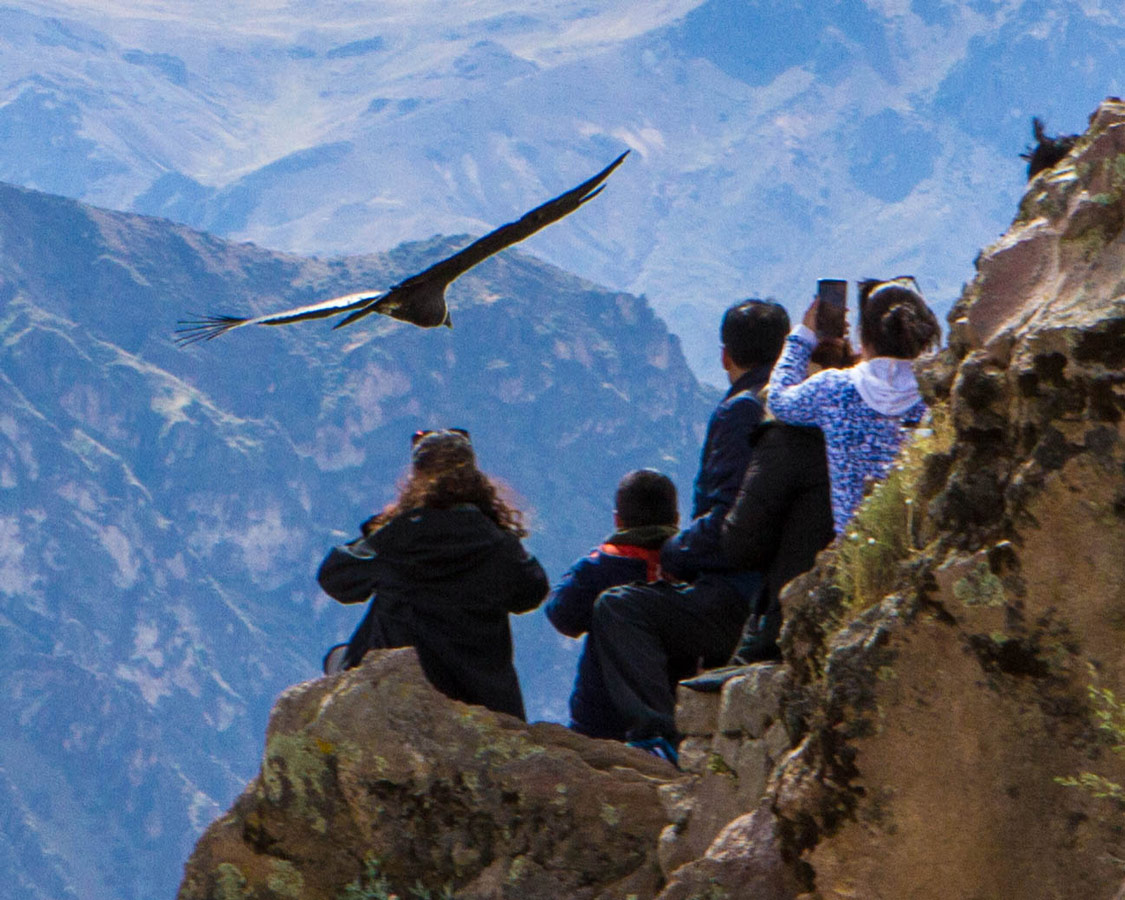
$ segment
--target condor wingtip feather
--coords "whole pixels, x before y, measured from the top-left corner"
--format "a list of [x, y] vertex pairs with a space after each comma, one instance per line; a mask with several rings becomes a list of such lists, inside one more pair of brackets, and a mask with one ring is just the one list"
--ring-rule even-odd
[[377, 311], [374, 304], [351, 313], [343, 319], [332, 326], [334, 331], [349, 325], [357, 320]]

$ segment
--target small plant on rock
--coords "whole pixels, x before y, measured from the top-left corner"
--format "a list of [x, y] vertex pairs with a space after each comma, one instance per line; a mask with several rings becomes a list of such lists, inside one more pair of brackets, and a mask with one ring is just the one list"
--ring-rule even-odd
[[344, 887], [343, 891], [339, 894], [337, 900], [400, 900], [399, 895], [393, 892], [388, 880], [380, 871], [380, 862], [377, 858], [368, 856], [365, 860], [364, 870], [361, 875]]
[[947, 450], [951, 443], [951, 428], [940, 411], [934, 411], [930, 428], [920, 428], [904, 446], [899, 457], [886, 478], [875, 486], [858, 509], [838, 543], [835, 583], [844, 594], [846, 606], [855, 614], [879, 602], [894, 588], [900, 563], [916, 551], [914, 535], [919, 531], [919, 518], [923, 514], [915, 500], [926, 457], [930, 454]]
[[[1095, 681], [1087, 689], [1097, 726], [1106, 738], [1113, 753], [1125, 757], [1125, 703], [1118, 699], [1112, 690], [1098, 686]], [[1056, 784], [1079, 788], [1100, 799], [1109, 799], [1125, 805], [1125, 789], [1118, 783], [1092, 772], [1082, 772], [1075, 776], [1055, 777]]]
[[448, 885], [435, 891], [428, 888], [419, 881], [404, 895], [393, 888], [388, 878], [380, 871], [381, 862], [377, 857], [369, 856], [365, 858], [364, 870], [361, 875], [344, 887], [343, 891], [337, 896], [337, 900], [452, 900], [454, 895], [452, 886]]

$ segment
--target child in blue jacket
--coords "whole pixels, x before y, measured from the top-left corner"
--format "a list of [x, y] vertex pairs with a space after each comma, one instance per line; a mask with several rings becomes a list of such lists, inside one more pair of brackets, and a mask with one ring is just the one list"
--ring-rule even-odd
[[[615, 495], [614, 523], [616, 531], [589, 554], [576, 562], [562, 577], [550, 593], [545, 607], [548, 618], [557, 630], [570, 637], [579, 637], [589, 631], [594, 604], [603, 590], [632, 582], [651, 582], [660, 579], [660, 549], [667, 539], [677, 533], [678, 515], [676, 487], [668, 477], [653, 469], [642, 469], [628, 473], [620, 482]], [[570, 728], [592, 737], [624, 740], [626, 728], [607, 695], [597, 657], [583, 646], [574, 687], [570, 700]]]

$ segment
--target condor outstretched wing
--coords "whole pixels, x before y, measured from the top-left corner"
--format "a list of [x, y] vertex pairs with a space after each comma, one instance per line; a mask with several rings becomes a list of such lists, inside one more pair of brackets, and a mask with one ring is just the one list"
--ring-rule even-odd
[[214, 338], [232, 329], [251, 324], [275, 325], [351, 313], [333, 327], [343, 327], [371, 313], [383, 314], [424, 328], [450, 324], [444, 296], [445, 289], [455, 279], [487, 258], [528, 237], [550, 224], [568, 215], [602, 191], [605, 180], [621, 163], [630, 151], [625, 151], [602, 171], [574, 188], [533, 209], [515, 221], [501, 226], [458, 252], [393, 286], [390, 290], [355, 293], [315, 304], [268, 315], [244, 318], [225, 315], [212, 315], [178, 322], [176, 343], [182, 346]]
[[328, 300], [267, 315], [245, 318], [222, 315], [206, 315], [194, 320], [179, 320], [175, 341], [180, 346], [214, 338], [235, 328], [250, 324], [273, 325], [282, 325], [300, 321], [329, 317], [370, 305], [386, 295], [385, 291], [375, 292], [367, 291], [346, 295]]
[[[601, 171], [583, 183], [527, 212], [519, 219], [499, 227], [453, 255], [398, 283], [371, 307], [359, 309], [333, 327], [341, 328], [373, 312], [412, 322], [410, 304], [417, 292], [412, 290], [427, 282], [432, 282], [435, 289], [440, 285], [440, 294], [455, 279], [484, 260], [508, 247], [524, 240], [543, 228], [570, 214], [603, 190], [603, 183], [631, 151], [627, 150]], [[432, 290], [426, 293], [431, 297], [437, 296], [439, 292]], [[432, 309], [425, 318], [433, 320]], [[439, 316], [435, 324], [440, 324], [443, 318]], [[399, 295], [405, 295], [400, 302]]]

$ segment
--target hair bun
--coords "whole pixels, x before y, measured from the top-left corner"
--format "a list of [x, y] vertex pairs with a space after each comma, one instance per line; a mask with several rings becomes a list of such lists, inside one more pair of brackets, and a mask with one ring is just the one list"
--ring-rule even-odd
[[872, 284], [870, 280], [861, 284], [861, 341], [877, 355], [894, 358], [913, 359], [940, 340], [941, 330], [936, 318], [917, 289], [912, 278], [901, 278]]

